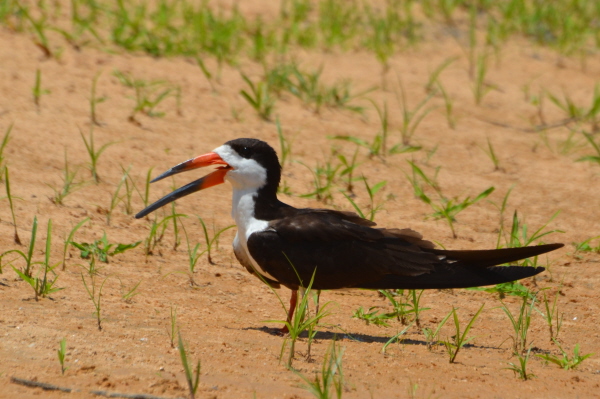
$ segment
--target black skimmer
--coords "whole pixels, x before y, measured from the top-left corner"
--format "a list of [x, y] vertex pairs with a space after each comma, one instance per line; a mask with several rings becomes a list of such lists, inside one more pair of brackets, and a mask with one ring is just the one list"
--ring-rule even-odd
[[462, 288], [497, 284], [533, 276], [544, 271], [544, 267], [497, 266], [503, 264], [538, 255], [560, 248], [563, 244], [550, 244], [526, 247], [485, 250], [441, 250], [411, 229], [375, 228], [375, 223], [360, 217], [356, 213], [324, 209], [297, 209], [280, 201], [277, 197], [281, 168], [275, 150], [266, 143], [257, 139], [241, 138], [230, 141], [210, 152], [181, 163], [155, 178], [154, 182], [175, 174], [197, 168], [214, 165], [219, 167], [210, 174], [172, 192], [141, 211], [135, 217], [140, 218], [173, 201], [200, 190], [229, 181], [233, 187], [232, 211], [238, 230], [233, 243], [234, 255], [247, 270], [277, 289], [282, 285], [292, 290], [288, 322], [293, 314], [298, 290], [307, 286], [314, 274], [313, 289], [322, 290], [349, 288], [374, 289], [429, 289]]

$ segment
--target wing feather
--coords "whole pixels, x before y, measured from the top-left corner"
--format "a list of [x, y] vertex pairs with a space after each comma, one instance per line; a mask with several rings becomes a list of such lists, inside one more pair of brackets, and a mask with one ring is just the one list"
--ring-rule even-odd
[[[248, 240], [248, 251], [264, 271], [275, 277], [279, 282], [291, 288], [308, 283], [316, 269], [315, 280], [312, 286], [316, 289], [330, 289], [352, 287], [361, 283], [375, 281], [388, 274], [411, 276], [430, 272], [439, 260], [440, 256], [424, 251], [433, 246], [430, 242], [422, 240], [421, 234], [408, 229], [377, 229], [370, 227], [375, 224], [360, 218], [356, 214], [327, 210], [304, 210], [295, 215], [272, 221], [266, 231], [253, 233]], [[360, 220], [361, 224], [353, 223]]]

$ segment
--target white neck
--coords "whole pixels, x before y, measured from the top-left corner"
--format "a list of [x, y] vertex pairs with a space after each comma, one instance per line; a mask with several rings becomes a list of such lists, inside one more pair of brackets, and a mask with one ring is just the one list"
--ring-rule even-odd
[[247, 249], [247, 240], [250, 235], [255, 232], [262, 231], [268, 228], [268, 222], [266, 221], [256, 219], [254, 214], [257, 191], [256, 189], [248, 189], [244, 190], [234, 189], [232, 197], [232, 216], [235, 221], [238, 228], [238, 233], [241, 244]]
[[257, 189], [240, 189], [234, 188], [232, 194], [232, 206], [231, 217], [234, 219], [239, 230], [245, 230], [250, 221], [254, 219], [254, 210], [255, 200], [257, 193]]

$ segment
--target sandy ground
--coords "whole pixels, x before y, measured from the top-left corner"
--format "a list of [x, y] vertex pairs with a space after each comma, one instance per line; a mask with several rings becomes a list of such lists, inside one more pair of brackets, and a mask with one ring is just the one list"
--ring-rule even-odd
[[[384, 356], [381, 346], [403, 327], [394, 321], [389, 329], [372, 326], [351, 317], [358, 306], [390, 308], [375, 291], [324, 292], [322, 302], [332, 301], [332, 314], [326, 318], [313, 346], [312, 360], [305, 359], [306, 339], [299, 340], [294, 367], [306, 376], [320, 370], [322, 357], [336, 333], [344, 351], [345, 397], [357, 398], [463, 397], [600, 397], [600, 312], [598, 254], [574, 254], [573, 244], [600, 234], [600, 166], [574, 160], [593, 151], [577, 132], [574, 148], [565, 150], [570, 128], [563, 126], [547, 130], [545, 137], [529, 130], [535, 125], [562, 122], [565, 113], [546, 100], [542, 119], [524, 91], [547, 90], [560, 97], [565, 92], [577, 103], [587, 107], [600, 74], [600, 58], [591, 54], [583, 63], [516, 39], [506, 44], [488, 72], [487, 83], [497, 86], [476, 107], [466, 57], [458, 42], [441, 31], [436, 38], [392, 57], [385, 90], [381, 88], [354, 102], [367, 108], [365, 114], [325, 108], [319, 115], [290, 96], [277, 102], [275, 112], [292, 144], [291, 161], [284, 166], [284, 179], [293, 195], [281, 195], [284, 201], [300, 207], [323, 207], [323, 203], [299, 196], [311, 192], [312, 176], [297, 160], [313, 168], [331, 159], [332, 146], [351, 157], [354, 146], [327, 138], [345, 134], [371, 141], [379, 131], [379, 121], [368, 98], [390, 107], [390, 144], [398, 143], [402, 115], [397, 95], [401, 81], [412, 109], [427, 95], [424, 88], [430, 73], [449, 57], [459, 57], [439, 77], [454, 102], [455, 130], [448, 128], [442, 96], [431, 99], [432, 110], [417, 128], [412, 142], [424, 148], [415, 153], [369, 158], [366, 150], [360, 150], [358, 171], [372, 182], [388, 181], [376, 200], [385, 203], [376, 220], [381, 226], [410, 227], [449, 249], [494, 248], [500, 223], [497, 206], [511, 187], [505, 223], [516, 209], [532, 232], [546, 223], [557, 210], [561, 212], [547, 228], [565, 231], [545, 237], [544, 242], [563, 242], [567, 246], [539, 260], [550, 269], [526, 286], [560, 288], [559, 307], [565, 318], [559, 339], [570, 354], [577, 343], [583, 353], [597, 353], [572, 372], [532, 357], [528, 366], [536, 378], [523, 382], [505, 368], [511, 360], [511, 326], [494, 294], [462, 290], [425, 292], [422, 298], [424, 326], [435, 326], [455, 305], [464, 321], [485, 302], [485, 309], [470, 333], [477, 337], [451, 365], [442, 346], [428, 352], [423, 334], [413, 325], [402, 344], [393, 344]], [[4, 262], [0, 283], [0, 397], [92, 397], [91, 390], [172, 397], [186, 397], [187, 388], [179, 356], [168, 336], [171, 309], [177, 308], [177, 321], [191, 359], [201, 359], [202, 369], [198, 398], [310, 398], [299, 377], [278, 361], [283, 338], [273, 334], [278, 325], [265, 322], [285, 318], [275, 294], [237, 264], [229, 245], [236, 229], [224, 232], [212, 266], [203, 255], [193, 276], [198, 286], [190, 286], [185, 240], [176, 250], [171, 226], [153, 255], [146, 257], [142, 246], [110, 258], [109, 264], [99, 264], [98, 280], [107, 279], [102, 294], [103, 331], [97, 329], [93, 306], [81, 281], [86, 262], [75, 248], [69, 248], [65, 271], [57, 267], [59, 292], [35, 302], [32, 289]], [[141, 55], [110, 53], [89, 47], [79, 51], [66, 46], [59, 60], [44, 58], [29, 36], [0, 29], [0, 135], [13, 123], [12, 137], [5, 150], [20, 239], [28, 244], [34, 215], [40, 223], [34, 259], [43, 260], [47, 221], [53, 221], [51, 262], [61, 261], [64, 239], [73, 226], [87, 217], [91, 219], [76, 233], [75, 242], [90, 242], [106, 234], [111, 243], [130, 243], [146, 239], [152, 219], [136, 220], [118, 203], [108, 226], [106, 213], [123, 169], [128, 167], [140, 190], [149, 167], [153, 176], [180, 162], [237, 137], [258, 137], [278, 148], [276, 124], [261, 120], [238, 93], [244, 86], [239, 71], [257, 79], [262, 67], [243, 59], [236, 68], [225, 66], [213, 89], [193, 61], [181, 58], [157, 59]], [[495, 193], [457, 216], [455, 240], [444, 221], [427, 218], [432, 209], [416, 198], [405, 174], [410, 172], [407, 160], [413, 160], [430, 176], [439, 168], [438, 182], [448, 198], [472, 196], [493, 185]], [[358, 91], [381, 85], [381, 67], [371, 53], [300, 53], [298, 57], [305, 68], [323, 66], [325, 83], [349, 78]], [[178, 201], [176, 211], [189, 215], [184, 222], [193, 244], [205, 240], [195, 214], [217, 229], [230, 225], [230, 187], [220, 186]], [[112, 76], [115, 69], [145, 80], [164, 80], [182, 88], [180, 113], [173, 97], [158, 106], [164, 117], [136, 116], [136, 124], [127, 119], [133, 107], [132, 92]], [[100, 72], [96, 95], [107, 99], [96, 107], [101, 126], [94, 127], [96, 145], [114, 142], [99, 158], [100, 184], [92, 184], [81, 130], [86, 136], [90, 128], [89, 102], [92, 79]], [[66, 153], [72, 169], [79, 168], [76, 180], [88, 182], [58, 205], [52, 202], [53, 187], [60, 187]], [[0, 250], [26, 249], [13, 242], [13, 224], [7, 200], [0, 200]], [[537, 350], [558, 354], [540, 314], [534, 315], [529, 336]], [[151, 200], [202, 175], [202, 170], [151, 185]], [[77, 393], [44, 392], [9, 382], [12, 376], [77, 389]], [[47, 90], [36, 107], [31, 94], [37, 68], [42, 72], [42, 88]], [[66, 372], [62, 376], [56, 352], [63, 337], [67, 342]], [[497, 171], [484, 151], [489, 138], [502, 167]], [[336, 188], [330, 207], [352, 210]], [[140, 282], [137, 296], [127, 303], [121, 295]], [[364, 207], [369, 198], [359, 185], [356, 201]], [[136, 192], [132, 199], [134, 213], [144, 207]], [[452, 334], [449, 322], [441, 332], [444, 339]], [[505, 301], [515, 310], [519, 300], [509, 297]], [[280, 290], [285, 302], [290, 292]]]

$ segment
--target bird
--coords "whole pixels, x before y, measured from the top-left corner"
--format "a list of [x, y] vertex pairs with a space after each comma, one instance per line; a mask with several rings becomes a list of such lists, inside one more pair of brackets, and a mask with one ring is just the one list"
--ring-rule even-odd
[[[382, 228], [353, 212], [318, 208], [296, 208], [278, 200], [277, 193], [282, 171], [276, 151], [266, 142], [252, 138], [239, 138], [228, 141], [212, 151], [176, 165], [151, 181], [155, 182], [179, 173], [208, 166], [217, 166], [213, 172], [174, 191], [150, 205], [134, 216], [139, 219], [167, 204], [190, 194], [228, 181], [233, 188], [231, 214], [237, 226], [237, 232], [233, 242], [233, 251], [238, 261], [249, 272], [274, 288], [286, 287], [291, 290], [290, 306], [287, 321], [291, 321], [296, 305], [298, 289], [302, 293], [312, 281], [311, 290], [359, 289], [447, 289], [494, 285], [534, 276], [544, 271], [544, 267], [498, 266], [508, 263], [546, 253], [562, 247], [561, 243], [522, 247], [481, 250], [455, 250], [437, 249], [431, 241], [425, 240], [421, 234], [409, 228]], [[287, 326], [280, 331], [287, 332]]]

